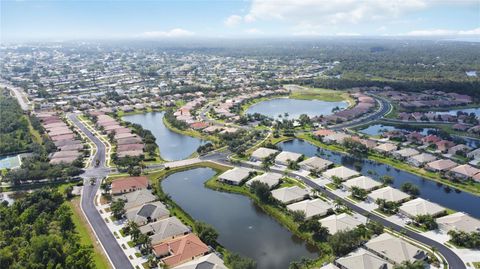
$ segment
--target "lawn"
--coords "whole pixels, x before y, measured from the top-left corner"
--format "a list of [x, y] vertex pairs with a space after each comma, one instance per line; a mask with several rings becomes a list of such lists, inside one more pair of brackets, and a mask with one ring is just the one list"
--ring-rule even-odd
[[333, 102], [347, 101], [350, 105], [355, 103], [353, 99], [349, 96], [348, 92], [335, 90], [330, 89], [318, 88], [298, 87], [298, 90], [294, 90], [290, 95], [289, 98], [308, 100], [320, 100], [324, 101]]
[[72, 219], [76, 230], [80, 238], [80, 243], [83, 245], [90, 245], [94, 247], [93, 259], [95, 263], [97, 269], [104, 269], [111, 268], [107, 258], [103, 253], [103, 249], [96, 242], [95, 236], [91, 230], [89, 225], [84, 218], [82, 214], [81, 210], [79, 206], [80, 198], [76, 197], [70, 201], [66, 202], [72, 211]]

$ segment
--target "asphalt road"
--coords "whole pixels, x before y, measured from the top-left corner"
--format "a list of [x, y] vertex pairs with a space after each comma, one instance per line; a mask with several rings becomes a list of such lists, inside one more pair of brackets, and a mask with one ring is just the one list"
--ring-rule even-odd
[[[84, 184], [82, 196], [81, 207], [107, 254], [114, 268], [121, 269], [133, 269], [132, 265], [120, 246], [95, 207], [94, 203], [95, 197], [103, 177], [107, 176], [110, 172], [109, 168], [105, 166], [105, 145], [95, 136], [80, 122], [75, 114], [68, 114], [69, 119], [86, 135], [94, 142], [97, 148], [96, 154], [92, 163], [92, 167], [87, 168], [85, 173], [81, 176], [86, 179], [86, 184]], [[96, 185], [91, 185], [88, 179], [95, 178], [96, 182]], [[96, 168], [95, 165], [97, 159], [100, 161]]]
[[[373, 214], [362, 208], [323, 188], [319, 185], [307, 178], [291, 172], [287, 172], [290, 177], [303, 179], [302, 180], [310, 187], [323, 193], [332, 200], [340, 199], [350, 208], [354, 211], [382, 224], [386, 227], [390, 228], [398, 232], [404, 233], [405, 235], [430, 247], [435, 247], [438, 252], [442, 254], [447, 261], [450, 269], [466, 269], [466, 267], [462, 260], [450, 249], [444, 245], [420, 234], [407, 229], [377, 215]], [[284, 171], [271, 166], [270, 171], [284, 174], [286, 172]], [[236, 165], [253, 168], [261, 168], [258, 166], [254, 166], [249, 164], [241, 163]]]
[[30, 110], [30, 106], [27, 102], [26, 104], [26, 95], [23, 90], [17, 87], [10, 85], [4, 84], [0, 84], [0, 87], [5, 88], [6, 88], [12, 91], [23, 111], [28, 111]]
[[367, 116], [357, 118], [347, 122], [327, 127], [330, 129], [337, 130], [339, 130], [364, 125], [370, 122], [375, 121], [379, 119], [384, 117], [390, 110], [392, 107], [391, 103], [385, 99], [385, 98], [374, 95], [369, 95], [372, 97], [377, 101], [379, 105], [379, 109], [375, 112]]

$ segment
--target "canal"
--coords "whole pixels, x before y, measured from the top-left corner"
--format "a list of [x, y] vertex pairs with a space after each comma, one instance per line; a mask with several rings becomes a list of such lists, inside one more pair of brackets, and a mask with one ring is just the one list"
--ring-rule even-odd
[[257, 269], [269, 269], [288, 268], [291, 261], [299, 260], [303, 257], [314, 258], [318, 256], [314, 250], [309, 248], [305, 242], [298, 238], [255, 205], [249, 198], [242, 195], [216, 191], [204, 187], [204, 183], [215, 175], [215, 171], [209, 168], [198, 168], [176, 173], [169, 176], [162, 181], [161, 185], [164, 192], [169, 194], [178, 205], [195, 219], [212, 225], [219, 233], [218, 242], [231, 251], [253, 259], [257, 262]]
[[165, 160], [171, 161], [185, 159], [195, 152], [198, 147], [206, 142], [206, 141], [193, 137], [188, 136], [171, 131], [163, 122], [163, 119], [165, 112], [151, 112], [147, 113], [124, 116], [123, 120], [141, 125], [145, 129], [150, 130], [156, 139], [156, 143], [159, 147], [160, 151], [160, 156]]
[[368, 160], [359, 160], [340, 153], [320, 148], [306, 141], [298, 139], [291, 140], [279, 143], [278, 145], [282, 150], [300, 153], [307, 157], [318, 156], [344, 166], [358, 170], [364, 175], [378, 180], [382, 175], [391, 175], [394, 179], [393, 187], [400, 188], [403, 183], [410, 182], [418, 186], [421, 192], [420, 197], [456, 211], [460, 211], [465, 212], [476, 218], [480, 218], [480, 197], [445, 186], [444, 185], [392, 167], [387, 165]]
[[323, 115], [328, 115], [332, 114], [332, 110], [335, 108], [343, 109], [348, 107], [348, 103], [344, 101], [338, 102], [330, 102], [318, 100], [303, 100], [287, 98], [276, 98], [260, 102], [249, 107], [246, 112], [248, 114], [258, 113], [273, 118], [285, 117], [285, 113], [287, 113], [289, 119], [297, 119], [301, 114], [305, 114], [311, 117]]

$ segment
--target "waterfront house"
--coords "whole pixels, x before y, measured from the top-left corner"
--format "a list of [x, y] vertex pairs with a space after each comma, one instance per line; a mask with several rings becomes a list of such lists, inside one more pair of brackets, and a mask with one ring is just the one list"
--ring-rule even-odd
[[338, 215], [331, 215], [322, 219], [318, 220], [324, 228], [325, 226], [329, 231], [329, 233], [333, 235], [339, 231], [345, 231], [354, 229], [358, 226], [366, 223], [366, 219], [361, 218], [359, 217], [355, 217], [346, 213], [342, 213]]
[[126, 177], [113, 180], [111, 184], [111, 193], [115, 195], [134, 191], [143, 189], [147, 189], [149, 186], [149, 182], [147, 177], [145, 176], [139, 176], [137, 177]]
[[393, 264], [362, 248], [360, 248], [355, 251], [343, 257], [338, 259], [334, 262], [336, 266], [342, 269], [393, 269]]
[[407, 163], [408, 163], [414, 166], [419, 167], [423, 166], [424, 164], [429, 163], [436, 160], [437, 159], [434, 155], [426, 153], [420, 153], [422, 154], [415, 155], [408, 158], [407, 159]]
[[302, 188], [298, 186], [293, 186], [289, 187], [286, 187], [273, 190], [271, 193], [273, 197], [284, 204], [290, 204], [296, 202], [301, 201], [307, 198], [309, 194], [307, 190]]
[[250, 175], [251, 169], [240, 167], [236, 167], [234, 168], [229, 170], [218, 176], [218, 180], [227, 184], [234, 185], [241, 185], [245, 179], [246, 180]]
[[371, 239], [365, 244], [365, 248], [378, 256], [387, 260], [395, 264], [401, 264], [407, 261], [414, 262], [418, 260], [423, 260], [428, 257], [425, 251], [414, 245], [404, 240], [394, 236], [388, 233], [383, 233], [378, 236]]
[[457, 166], [458, 164], [448, 159], [442, 159], [436, 161], [430, 162], [425, 165], [425, 169], [434, 172], [445, 172]]
[[391, 202], [400, 203], [406, 200], [410, 197], [409, 195], [397, 189], [393, 188], [389, 186], [387, 186], [380, 189], [375, 190], [368, 194], [368, 199], [373, 202], [376, 202], [377, 200], [382, 199], [388, 202]]
[[461, 231], [469, 233], [474, 232], [480, 232], [480, 220], [474, 218], [462, 212], [457, 212], [450, 215], [447, 215], [436, 219], [439, 229], [443, 230], [443, 231], [447, 232], [451, 230]]
[[253, 161], [262, 161], [267, 158], [273, 155], [275, 155], [279, 152], [278, 150], [267, 148], [261, 147], [257, 149], [250, 155], [252, 156], [249, 158]]
[[382, 143], [375, 147], [374, 146], [374, 150], [380, 153], [384, 154], [388, 154], [394, 151], [398, 148], [396, 144], [388, 143]]
[[276, 156], [275, 161], [276, 164], [281, 165], [288, 166], [289, 162], [297, 162], [301, 159], [303, 155], [298, 153], [290, 152], [286, 151], [282, 151]]
[[412, 148], [404, 148], [393, 152], [392, 155], [396, 158], [401, 160], [405, 160], [405, 159], [415, 155], [418, 155], [420, 152]]
[[460, 165], [450, 169], [448, 173], [451, 178], [457, 179], [464, 180], [473, 178], [476, 175], [480, 173], [480, 169], [479, 169], [467, 164], [463, 164], [465, 165]]
[[280, 183], [280, 179], [282, 178], [282, 174], [269, 172], [264, 173], [253, 178], [246, 183], [247, 186], [250, 186], [253, 182], [257, 181], [265, 184], [269, 186], [270, 189], [274, 188], [276, 186]]
[[301, 169], [309, 171], [315, 170], [313, 171], [322, 171], [333, 166], [334, 163], [328, 160], [326, 160], [315, 156], [310, 158], [309, 158], [299, 163]]
[[371, 191], [383, 185], [379, 182], [369, 177], [363, 176], [361, 176], [348, 180], [342, 184], [347, 190], [351, 190], [354, 186], [355, 187], [362, 189], [366, 191]]
[[329, 211], [333, 210], [333, 206], [330, 204], [320, 199], [316, 199], [312, 200], [306, 200], [291, 204], [287, 206], [287, 209], [291, 211], [301, 211], [305, 213], [305, 218], [307, 219], [311, 218], [315, 216], [326, 216]]
[[407, 216], [411, 218], [414, 218], [421, 215], [425, 215], [438, 216], [446, 213], [446, 209], [438, 204], [433, 203], [421, 198], [417, 198], [410, 201], [403, 203], [399, 208], [399, 213], [403, 215]]
[[338, 166], [340, 167], [333, 168], [326, 171], [322, 174], [323, 176], [328, 178], [331, 179], [335, 177], [339, 178], [344, 181], [345, 180], [361, 175], [356, 171], [351, 169], [343, 166]]
[[227, 269], [227, 268], [224, 264], [223, 260], [220, 258], [214, 253], [210, 253], [210, 254], [195, 259], [175, 267], [172, 269]]
[[161, 263], [168, 267], [173, 267], [195, 259], [209, 253], [209, 247], [205, 244], [194, 234], [191, 233], [186, 235], [172, 239], [157, 245], [153, 246], [152, 250], [155, 256], [160, 259], [160, 263]]
[[164, 204], [160, 202], [153, 202], [151, 203], [147, 203], [143, 205], [138, 207], [132, 208], [126, 211], [125, 215], [127, 219], [136, 223], [140, 226], [144, 225], [148, 223], [167, 218], [169, 217], [170, 213]]
[[145, 234], [150, 236], [152, 246], [153, 245], [159, 244], [165, 241], [170, 240], [179, 236], [182, 236], [187, 234], [191, 231], [189, 227], [185, 226], [178, 218], [173, 216], [168, 218], [157, 221], [158, 222], [149, 223], [143, 226], [139, 227], [141, 233]]
[[114, 196], [113, 199], [115, 201], [121, 199], [126, 201], [125, 204], [124, 209], [127, 210], [140, 206], [146, 203], [152, 202], [158, 199], [157, 198], [157, 197], [150, 192], [152, 191], [145, 189], [141, 189], [135, 191]]
[[322, 141], [329, 144], [333, 143], [342, 144], [346, 138], [351, 138], [351, 136], [343, 133], [335, 133], [328, 135], [324, 137], [323, 137]]

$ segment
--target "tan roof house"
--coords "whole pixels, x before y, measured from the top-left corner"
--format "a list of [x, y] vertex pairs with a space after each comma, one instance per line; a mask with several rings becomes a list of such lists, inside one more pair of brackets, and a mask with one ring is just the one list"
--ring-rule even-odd
[[427, 163], [429, 163], [436, 160], [437, 159], [434, 155], [426, 153], [420, 153], [422, 154], [415, 155], [408, 158], [407, 159], [407, 163], [408, 163], [417, 167], [420, 167]]
[[387, 261], [368, 251], [364, 249], [360, 248], [344, 257], [340, 258], [335, 261], [335, 264], [339, 267], [343, 269], [392, 269], [393, 265]]
[[355, 218], [355, 217], [345, 213], [342, 213], [338, 215], [331, 215], [322, 219], [318, 220], [324, 228], [325, 226], [329, 231], [329, 233], [333, 235], [339, 231], [343, 231], [355, 229], [358, 225], [365, 224], [365, 220], [363, 219]]
[[375, 151], [386, 154], [386, 153], [390, 153], [397, 150], [397, 145], [390, 143], [382, 143], [375, 147], [374, 148]]
[[282, 174], [269, 172], [264, 173], [253, 178], [246, 183], [247, 186], [250, 186], [253, 182], [258, 181], [264, 183], [268, 185], [270, 189], [274, 188], [276, 186], [280, 183], [280, 179], [283, 177]]
[[325, 216], [329, 211], [333, 209], [332, 205], [320, 199], [316, 199], [312, 200], [306, 200], [291, 204], [287, 206], [288, 210], [293, 211], [301, 211], [305, 213], [305, 217], [308, 219], [315, 216]]
[[271, 192], [273, 197], [283, 203], [286, 204], [295, 203], [293, 202], [301, 201], [308, 197], [309, 194], [307, 190], [299, 187], [297, 186], [293, 186], [291, 187], [287, 187], [281, 188], [274, 190]]
[[322, 171], [332, 166], [333, 166], [333, 162], [315, 156], [310, 158], [309, 158], [299, 163], [300, 167], [304, 170], [310, 171], [313, 170]]
[[149, 186], [149, 182], [147, 177], [145, 176], [140, 176], [136, 177], [126, 177], [117, 179], [111, 182], [111, 193], [115, 195], [116, 194], [120, 194], [128, 192], [130, 192], [142, 189], [147, 189]]
[[438, 216], [443, 214], [447, 211], [445, 208], [437, 204], [433, 203], [421, 198], [417, 198], [410, 201], [403, 203], [399, 208], [399, 213], [400, 213], [411, 218], [415, 218], [417, 216], [421, 215], [425, 215]]
[[251, 169], [240, 167], [236, 167], [234, 168], [229, 170], [221, 174], [218, 178], [219, 181], [232, 185], [241, 185], [243, 181], [247, 179], [250, 175]]
[[210, 254], [204, 256], [193, 260], [175, 267], [171, 269], [227, 269], [227, 268], [224, 264], [223, 260], [220, 258], [214, 253], [210, 253]]
[[346, 180], [357, 176], [360, 175], [357, 171], [354, 170], [343, 166], [338, 166], [340, 167], [333, 168], [326, 171], [322, 174], [323, 176], [331, 179], [334, 177], [340, 178], [342, 180]]
[[398, 203], [402, 202], [406, 200], [410, 197], [409, 195], [397, 189], [393, 188], [389, 186], [386, 186], [386, 187], [372, 191], [368, 196], [369, 200], [374, 202], [378, 200], [378, 199], [382, 199], [386, 201], [394, 202]]
[[474, 218], [462, 212], [457, 212], [452, 214], [441, 217], [436, 219], [436, 221], [440, 229], [447, 232], [451, 230], [463, 231], [468, 233], [473, 232], [480, 232], [480, 220]]
[[415, 155], [418, 155], [420, 152], [412, 148], [404, 148], [393, 152], [392, 154], [395, 158], [400, 159], [405, 159]]
[[425, 169], [435, 172], [445, 172], [457, 166], [458, 164], [448, 159], [441, 159], [436, 161], [430, 162], [425, 165]]
[[251, 154], [251, 160], [254, 161], [261, 161], [270, 156], [275, 155], [279, 152], [278, 150], [267, 148], [261, 147], [257, 149]]
[[464, 179], [473, 178], [475, 175], [480, 173], [480, 169], [478, 169], [474, 167], [467, 164], [463, 164], [465, 165], [460, 165], [453, 168], [449, 170], [449, 175], [455, 178], [460, 179]]
[[394, 236], [387, 233], [382, 234], [373, 238], [364, 245], [370, 251], [378, 256], [383, 258], [395, 264], [400, 264], [406, 261], [414, 262], [418, 260], [422, 260], [427, 257], [426, 253], [421, 249], [399, 238]]
[[170, 214], [169, 210], [166, 207], [163, 203], [159, 202], [153, 202], [142, 205], [138, 207], [132, 208], [126, 211], [125, 215], [127, 219], [136, 223], [140, 226], [163, 219], [168, 218]]
[[363, 176], [361, 176], [348, 180], [342, 184], [345, 188], [349, 190], [353, 187], [357, 187], [364, 190], [369, 191], [370, 191], [379, 187], [383, 184], [369, 177]]
[[289, 163], [289, 161], [296, 162], [300, 160], [300, 158], [304, 155], [297, 153], [285, 151], [282, 151], [277, 155], [275, 159], [275, 163], [279, 165], [283, 165], [287, 166]]
[[181, 222], [178, 218], [174, 217], [168, 217], [170, 218], [163, 219], [153, 223], [149, 223], [139, 228], [142, 233], [150, 236], [151, 240], [151, 244], [154, 245], [159, 244], [165, 241], [170, 240], [176, 237], [185, 235], [189, 233], [190, 229]]

